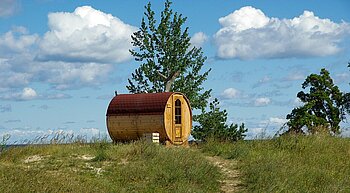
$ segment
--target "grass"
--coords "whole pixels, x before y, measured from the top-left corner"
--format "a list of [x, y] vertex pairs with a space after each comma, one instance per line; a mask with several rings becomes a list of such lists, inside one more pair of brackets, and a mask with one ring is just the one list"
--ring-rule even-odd
[[286, 136], [280, 138], [265, 140], [242, 141], [234, 144], [230, 143], [220, 143], [211, 141], [201, 146], [201, 150], [207, 154], [221, 156], [227, 159], [235, 159], [239, 160], [239, 167], [246, 192], [350, 192], [350, 140], [348, 139], [325, 136]]
[[32, 145], [21, 147], [10, 148], [0, 153], [0, 188], [1, 192], [218, 192], [220, 175], [217, 167], [210, 164], [203, 156], [200, 152], [191, 150], [190, 148], [168, 148], [160, 145], [150, 144], [139, 141], [128, 144], [112, 144], [105, 141], [96, 141], [93, 143], [51, 144], [47, 145]]
[[113, 144], [105, 140], [96, 140], [92, 143], [81, 140], [66, 144], [53, 143], [46, 145], [33, 145], [5, 149], [0, 150], [0, 192], [219, 192], [219, 181], [223, 180], [218, 168], [205, 159], [203, 153], [212, 156], [220, 156], [226, 159], [238, 161], [243, 186], [240, 190], [244, 192], [350, 192], [350, 139], [340, 138], [320, 135], [318, 136], [287, 136], [265, 140], [240, 141], [236, 143], [222, 143], [211, 141], [199, 145], [199, 151], [195, 148], [171, 148], [139, 141], [127, 144]]

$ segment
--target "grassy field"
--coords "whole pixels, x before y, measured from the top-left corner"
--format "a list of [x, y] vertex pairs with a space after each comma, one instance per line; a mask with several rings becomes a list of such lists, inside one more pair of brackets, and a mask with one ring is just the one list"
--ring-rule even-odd
[[207, 161], [200, 152], [191, 150], [190, 148], [167, 148], [162, 146], [140, 142], [135, 142], [130, 144], [116, 145], [105, 142], [98, 142], [91, 144], [77, 143], [61, 145], [46, 145], [34, 146], [36, 145], [8, 149], [0, 153], [0, 188], [1, 192], [115, 192], [218, 192], [220, 175], [218, 169]]
[[302, 137], [283, 137], [274, 139], [266, 140], [243, 141], [235, 144], [229, 143], [218, 143], [212, 141], [202, 145], [201, 150], [207, 154], [214, 156], [214, 155], [223, 157], [227, 159], [234, 159], [238, 160], [240, 171], [242, 175], [242, 179], [246, 192], [350, 192], [350, 139], [345, 139], [326, 136], [314, 136]]
[[113, 144], [102, 141], [89, 144], [85, 143], [34, 145], [8, 149], [0, 153], [0, 192], [220, 192], [220, 181], [223, 177], [218, 168], [213, 163], [209, 163], [205, 156], [219, 156], [238, 164], [242, 185], [240, 190], [244, 192], [350, 192], [350, 139], [320, 136], [295, 137], [291, 136], [265, 140], [242, 141], [235, 143], [220, 143], [213, 141], [201, 144], [197, 147], [185, 148], [169, 148], [157, 145], [144, 143], [140, 141], [128, 144]]

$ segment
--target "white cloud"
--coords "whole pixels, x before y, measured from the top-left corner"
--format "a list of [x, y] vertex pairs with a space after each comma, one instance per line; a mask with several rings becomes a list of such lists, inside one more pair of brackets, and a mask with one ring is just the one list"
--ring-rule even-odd
[[20, 98], [24, 100], [28, 100], [33, 99], [37, 97], [37, 94], [35, 90], [31, 88], [27, 87], [25, 88], [24, 88], [20, 96]]
[[102, 82], [108, 79], [108, 75], [112, 70], [113, 68], [111, 64], [86, 63], [78, 63], [56, 62], [45, 62], [41, 68], [39, 74], [42, 74], [41, 78], [45, 79], [49, 83], [53, 85], [55, 89], [61, 90], [78, 88], [84, 86], [98, 86]]
[[250, 6], [246, 6], [228, 15], [219, 19], [222, 28], [213, 36], [218, 47], [217, 53], [218, 57], [226, 59], [231, 58], [247, 59], [258, 58], [277, 58], [300, 57], [325, 56], [332, 55], [338, 53], [341, 49], [338, 45], [345, 36], [349, 35], [350, 24], [344, 22], [340, 23], [335, 23], [328, 19], [322, 19], [314, 15], [314, 12], [306, 11], [301, 15], [292, 19], [287, 19], [271, 18], [267, 16], [260, 10]]
[[3, 55], [7, 54], [9, 52], [14, 52], [21, 53], [26, 51], [32, 46], [36, 44], [40, 37], [36, 34], [32, 34], [30, 35], [26, 29], [26, 28], [19, 26], [20, 27], [15, 27], [11, 30], [0, 36], [0, 56]]
[[72, 62], [81, 62], [114, 63], [123, 62], [131, 58], [129, 51], [131, 48], [131, 34], [138, 29], [133, 26], [126, 24], [118, 18], [95, 9], [89, 6], [83, 6], [75, 9], [74, 13], [63, 12], [49, 13], [48, 20], [50, 30], [44, 36], [40, 44], [41, 51], [37, 59], [46, 61], [48, 60]]
[[[32, 79], [32, 74], [28, 73], [30, 72], [25, 72], [27, 67], [27, 66], [15, 61], [16, 60], [17, 60], [22, 56], [18, 56], [19, 54], [12, 55], [15, 56], [14, 59], [1, 58], [1, 52], [0, 55], [0, 88], [5, 88], [23, 87], [29, 84], [31, 77]], [[1, 49], [1, 44], [0, 46], [0, 51]]]
[[0, 0], [0, 17], [7, 17], [13, 15], [17, 10], [18, 12], [18, 10], [20, 6], [19, 2], [16, 0]]
[[254, 104], [254, 106], [265, 106], [269, 104], [270, 104], [271, 100], [269, 98], [265, 97], [263, 97], [255, 99]]
[[254, 8], [250, 6], [245, 6], [247, 7], [242, 7], [241, 9], [237, 10], [230, 14], [224, 17], [219, 18], [219, 22], [222, 26], [226, 27], [230, 27], [233, 31], [238, 32], [253, 28], [254, 29], [262, 28], [268, 24], [270, 19], [267, 17], [265, 15], [261, 10], [257, 9]]
[[2, 95], [1, 94], [0, 99], [7, 100], [12, 100], [16, 101], [29, 100], [36, 99], [38, 96], [35, 90], [29, 87], [24, 87], [22, 91], [18, 92], [11, 92], [7, 94]]
[[199, 33], [195, 33], [192, 37], [190, 41], [191, 45], [198, 48], [203, 46], [203, 44], [208, 40], [208, 36], [205, 33], [201, 32], [197, 32]]
[[137, 29], [130, 25], [124, 23], [118, 18], [86, 6], [83, 7], [79, 7], [72, 13], [64, 13], [62, 12], [49, 14], [49, 31], [42, 37], [36, 34], [29, 34], [28, 30], [21, 26], [16, 26], [6, 33], [0, 34], [0, 93], [7, 89], [10, 93], [6, 94], [2, 93], [2, 98], [13, 98], [13, 90], [18, 88], [29, 87], [32, 82], [40, 82], [47, 83], [54, 88], [59, 90], [70, 89], [78, 89], [84, 87], [97, 87], [103, 83], [110, 79], [110, 75], [113, 70], [113, 64], [127, 60], [131, 57], [128, 50], [131, 48], [130, 39], [131, 33]]
[[228, 88], [226, 89], [225, 89], [221, 95], [224, 99], [229, 99], [238, 98], [240, 95], [240, 91], [234, 88]]

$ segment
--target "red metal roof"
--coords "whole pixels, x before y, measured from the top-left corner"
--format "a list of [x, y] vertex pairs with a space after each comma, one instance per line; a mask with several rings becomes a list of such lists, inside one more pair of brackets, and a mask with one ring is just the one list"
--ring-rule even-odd
[[108, 107], [107, 111], [107, 115], [119, 115], [142, 114], [163, 114], [165, 109], [166, 104], [169, 98], [174, 92], [164, 92], [162, 93], [152, 93], [130, 94], [120, 94], [114, 97], [111, 101]]

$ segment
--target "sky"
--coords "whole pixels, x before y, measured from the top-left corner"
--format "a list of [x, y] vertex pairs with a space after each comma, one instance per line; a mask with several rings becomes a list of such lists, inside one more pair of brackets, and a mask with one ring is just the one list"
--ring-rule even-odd
[[[128, 93], [126, 86], [132, 72], [141, 64], [133, 60], [128, 50], [132, 48], [130, 35], [139, 29], [145, 6], [148, 2], [139, 0], [122, 1], [38, 0], [0, 0], [0, 137], [9, 135], [11, 143], [20, 143], [27, 139], [31, 140], [38, 136], [51, 135], [58, 132], [86, 136], [107, 135], [106, 120], [106, 109], [116, 90], [120, 93]], [[202, 48], [207, 59], [203, 68], [212, 69], [204, 85], [205, 89], [212, 89], [212, 98], [218, 98], [222, 109], [226, 109], [228, 113], [228, 123], [244, 123], [248, 129], [247, 138], [255, 138], [261, 136], [273, 136], [286, 121], [285, 117], [294, 107], [301, 105], [296, 96], [297, 92], [302, 91], [301, 84], [310, 73], [319, 73], [322, 67], [328, 69], [341, 91], [350, 92], [350, 73], [347, 65], [350, 60], [350, 0], [312, 0], [306, 1], [244, 0], [210, 0], [198, 1], [178, 0], [172, 3], [173, 10], [186, 16], [187, 20], [184, 26], [189, 27], [192, 45]], [[164, 1], [151, 1], [152, 7], [158, 17], [164, 6]], [[349, 123], [345, 122], [341, 124], [345, 135], [349, 132]]]

